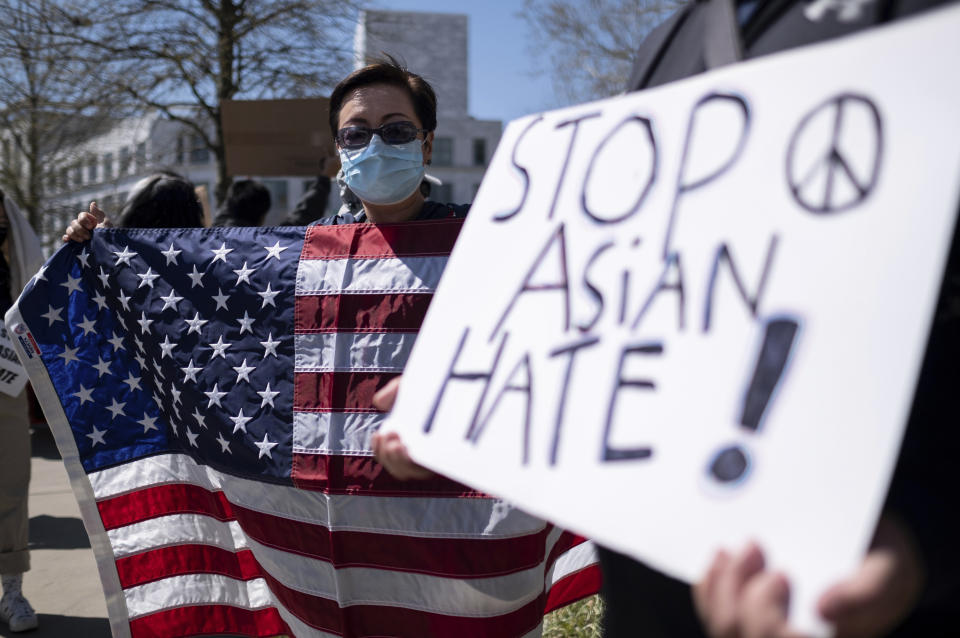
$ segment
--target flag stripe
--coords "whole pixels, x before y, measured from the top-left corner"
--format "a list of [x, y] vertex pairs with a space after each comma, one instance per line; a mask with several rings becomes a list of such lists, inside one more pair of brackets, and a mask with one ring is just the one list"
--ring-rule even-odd
[[295, 336], [295, 372], [402, 372], [416, 338], [416, 333], [361, 333], [341, 332], [337, 333], [304, 334]]
[[323, 372], [319, 373], [294, 373], [294, 411], [305, 411], [334, 410], [341, 411], [376, 412], [371, 406], [373, 395], [391, 379], [398, 376], [398, 372]]
[[126, 588], [124, 594], [129, 614], [132, 619], [166, 609], [193, 604], [218, 604], [229, 605], [253, 610], [271, 607], [274, 601], [265, 579], [240, 580], [219, 574], [202, 573], [204, 574], [185, 574]]
[[319, 295], [300, 296], [296, 298], [296, 334], [348, 332], [418, 332], [432, 298], [431, 294], [415, 293], [379, 294]]
[[397, 480], [370, 456], [357, 456], [293, 453], [293, 468], [294, 484], [303, 489], [317, 490], [332, 494], [366, 494], [382, 496], [399, 496], [484, 497], [483, 493], [440, 475], [422, 480]]
[[348, 257], [385, 258], [400, 256], [433, 255], [446, 255], [452, 250], [463, 223], [459, 218], [417, 222], [413, 228], [408, 223], [394, 224], [362, 224], [321, 227], [316, 226], [308, 227], [302, 255], [302, 259], [335, 259]]
[[545, 606], [544, 613], [548, 613], [567, 605], [597, 593], [602, 587], [602, 573], [599, 565], [593, 564], [554, 582], [548, 594]]
[[294, 453], [350, 455], [372, 455], [370, 439], [386, 418], [384, 413], [337, 412], [294, 412], [293, 449]]
[[131, 638], [169, 638], [173, 636], [216, 635], [222, 634], [261, 637], [269, 637], [290, 634], [290, 630], [276, 609], [267, 609], [251, 610], [225, 605], [193, 605], [162, 611], [135, 619], [130, 622]]
[[[503, 538], [540, 532], [546, 526], [543, 521], [496, 499], [483, 498], [383, 497], [372, 495], [328, 495], [320, 492], [293, 490], [286, 487], [221, 474], [184, 455], [171, 454], [154, 456], [90, 475], [94, 480], [99, 510], [104, 520], [111, 522], [111, 529], [171, 513], [189, 513], [190, 507], [178, 509], [177, 497], [196, 495], [198, 501], [216, 503], [207, 511], [218, 520], [228, 520], [232, 514], [232, 505], [255, 511], [322, 526], [337, 531], [375, 531], [429, 537]], [[179, 478], [175, 483], [163, 483], [176, 473]], [[125, 486], [140, 488], [136, 491], [120, 490]], [[137, 505], [138, 498], [144, 500], [147, 505]], [[208, 490], [207, 495], [196, 490]]]
[[297, 277], [296, 295], [326, 295], [384, 293], [431, 293], [436, 289], [447, 261], [447, 256], [417, 257], [398, 258], [309, 260], [301, 261]]
[[194, 545], [189, 544], [160, 548], [146, 551], [119, 559], [116, 563], [121, 585], [127, 588], [178, 575], [204, 573], [218, 574], [241, 580], [246, 580], [263, 577], [263, 571], [249, 549], [234, 552], [222, 548], [205, 545]]

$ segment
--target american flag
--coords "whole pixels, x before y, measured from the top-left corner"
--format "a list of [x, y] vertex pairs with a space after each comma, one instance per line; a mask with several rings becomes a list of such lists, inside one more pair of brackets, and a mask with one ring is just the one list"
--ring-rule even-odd
[[98, 562], [114, 636], [166, 637], [224, 633], [248, 636], [539, 636], [543, 613], [598, 591], [599, 575], [591, 544], [491, 497], [444, 478], [407, 482], [394, 480], [370, 456], [370, 437], [384, 418], [369, 404], [374, 391], [402, 370], [462, 222], [454, 219], [389, 225], [357, 224], [309, 228], [99, 229], [89, 243], [65, 245], [33, 279], [6, 318], [66, 464]]

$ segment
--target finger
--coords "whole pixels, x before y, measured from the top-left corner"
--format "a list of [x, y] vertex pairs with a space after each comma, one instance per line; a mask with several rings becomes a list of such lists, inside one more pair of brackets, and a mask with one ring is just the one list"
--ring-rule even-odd
[[779, 638], [790, 634], [787, 623], [789, 596], [789, 587], [786, 577], [779, 573], [762, 572], [749, 581], [744, 587], [738, 611], [738, 622], [743, 638]]
[[95, 201], [90, 203], [89, 209], [89, 213], [93, 215], [96, 219], [98, 223], [103, 222], [106, 216], [104, 212], [99, 207]]
[[65, 236], [65, 240], [68, 240], [80, 242], [88, 240], [90, 237], [90, 232], [82, 226], [80, 224], [77, 220], [73, 220], [67, 227]]
[[401, 377], [392, 378], [383, 388], [376, 392], [372, 400], [373, 406], [382, 411], [387, 411], [391, 410], [395, 402], [398, 393]]
[[410, 457], [398, 434], [392, 432], [379, 436], [378, 452], [377, 459], [392, 475], [401, 480], [424, 479], [433, 476], [432, 472], [415, 463]]
[[751, 542], [746, 545], [718, 574], [716, 587], [711, 600], [710, 628], [712, 636], [726, 638], [738, 635], [738, 610], [742, 591], [747, 582], [764, 569], [764, 557], [758, 546]]
[[77, 220], [75, 220], [79, 225], [88, 230], [93, 230], [98, 225], [99, 221], [94, 215], [88, 212], [81, 212], [78, 216]]
[[729, 553], [721, 549], [715, 554], [714, 558], [703, 579], [694, 585], [692, 592], [695, 607], [701, 620], [704, 625], [709, 625], [709, 620], [711, 609], [710, 602], [714, 597], [719, 576], [732, 559]]

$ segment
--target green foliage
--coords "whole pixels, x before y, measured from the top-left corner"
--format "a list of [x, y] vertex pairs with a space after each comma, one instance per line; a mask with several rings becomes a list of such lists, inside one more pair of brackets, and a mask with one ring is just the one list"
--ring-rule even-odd
[[596, 595], [549, 613], [545, 618], [544, 623], [543, 638], [601, 638], [601, 621], [603, 613], [603, 603], [601, 598]]

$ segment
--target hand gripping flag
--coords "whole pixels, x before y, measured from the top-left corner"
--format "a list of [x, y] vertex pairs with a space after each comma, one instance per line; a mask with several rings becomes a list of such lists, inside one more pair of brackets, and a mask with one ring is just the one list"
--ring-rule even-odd
[[591, 545], [503, 502], [441, 477], [422, 481], [397, 482], [371, 458], [369, 439], [383, 418], [369, 402], [376, 389], [401, 372], [460, 227], [459, 219], [389, 225], [358, 224], [332, 227], [98, 230], [89, 244], [67, 244], [38, 272], [6, 319], [61, 451], [97, 558], [114, 636], [165, 637], [224, 633], [251, 636], [538, 636], [544, 612], [596, 592], [600, 580]]

